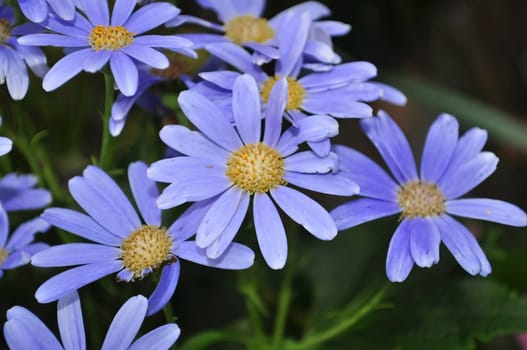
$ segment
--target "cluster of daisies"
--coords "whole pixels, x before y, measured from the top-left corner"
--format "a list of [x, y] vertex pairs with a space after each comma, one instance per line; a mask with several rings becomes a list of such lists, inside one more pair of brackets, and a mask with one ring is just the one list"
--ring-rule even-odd
[[[24, 97], [28, 88], [28, 67], [41, 78], [44, 91], [55, 90], [83, 71], [95, 73], [108, 66], [119, 94], [114, 102], [108, 128], [114, 137], [122, 133], [129, 110], [144, 99], [150, 87], [164, 81], [160, 71], [171, 68], [167, 51], [197, 58], [196, 50], [204, 50], [210, 58], [196, 77], [181, 76], [187, 89], [179, 93], [178, 104], [193, 128], [175, 124], [164, 126], [158, 134], [172, 155], [150, 164], [138, 160], [128, 165], [128, 179], [135, 206], [106, 171], [92, 164], [68, 181], [69, 192], [83, 211], [49, 206], [40, 216], [21, 225], [10, 234], [8, 211], [45, 208], [53, 201], [48, 191], [35, 187], [36, 179], [30, 175], [7, 174], [0, 181], [0, 273], [27, 263], [40, 267], [68, 267], [46, 281], [34, 293], [40, 303], [56, 302], [61, 341], [32, 313], [19, 305], [8, 310], [3, 334], [11, 349], [86, 349], [86, 341], [78, 289], [111, 274], [119, 281], [132, 282], [161, 269], [161, 278], [149, 298], [140, 295], [130, 298], [117, 312], [102, 345], [102, 349], [169, 349], [181, 333], [176, 324], [166, 324], [133, 341], [145, 317], [157, 313], [171, 300], [180, 274], [180, 259], [215, 268], [237, 270], [252, 267], [255, 252], [249, 247], [235, 242], [238, 233], [254, 229], [260, 253], [271, 270], [284, 268], [288, 253], [287, 234], [283, 214], [321, 240], [332, 240], [338, 232], [384, 216], [398, 215], [399, 225], [389, 243], [386, 264], [388, 280], [404, 282], [414, 265], [427, 268], [439, 262], [439, 249], [442, 241], [464, 270], [473, 275], [487, 276], [492, 268], [474, 236], [453, 215], [517, 226], [527, 226], [526, 212], [511, 203], [485, 198], [459, 199], [493, 173], [499, 158], [483, 149], [488, 134], [476, 127], [461, 135], [456, 117], [442, 113], [431, 126], [427, 135], [419, 171], [404, 133], [384, 111], [375, 112], [368, 103], [381, 100], [404, 106], [407, 98], [394, 87], [375, 81], [377, 67], [366, 61], [344, 62], [333, 47], [332, 38], [349, 33], [348, 24], [326, 19], [331, 10], [317, 1], [308, 1], [289, 8], [269, 19], [263, 17], [265, 0], [197, 0], [198, 5], [217, 14], [217, 22], [183, 14], [170, 2], [115, 0], [111, 12], [107, 0], [18, 0], [19, 10], [30, 22], [15, 26], [15, 9], [0, 2], [0, 78], [15, 101]], [[355, 119], [382, 156], [391, 174], [366, 156], [348, 146], [332, 144], [331, 139], [339, 133], [339, 119]], [[83, 238], [82, 242], [49, 245], [32, 241], [35, 235], [53, 226]], [[329, 211], [301, 190], [351, 198], [347, 202]], [[41, 46], [64, 47], [64, 55], [50, 69]], [[152, 30], [163, 26], [163, 33], [188, 24], [203, 30], [176, 35], [147, 34]], [[174, 222], [162, 222], [162, 211], [182, 206], [186, 209]], [[11, 151], [10, 139], [0, 138], [1, 154]]]

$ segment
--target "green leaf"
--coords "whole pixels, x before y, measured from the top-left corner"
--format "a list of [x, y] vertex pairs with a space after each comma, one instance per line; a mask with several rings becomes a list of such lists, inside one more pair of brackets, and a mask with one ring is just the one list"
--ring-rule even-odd
[[527, 126], [512, 115], [490, 105], [461, 93], [424, 80], [397, 75], [387, 75], [382, 77], [384, 81], [403, 91], [407, 96], [409, 100], [441, 112], [445, 112], [454, 115], [462, 122], [468, 125], [473, 125], [486, 129], [489, 133], [490, 138], [495, 139], [504, 144], [514, 146], [523, 151], [527, 152]]
[[178, 344], [178, 350], [193, 350], [210, 349], [211, 345], [227, 342], [235, 341], [240, 342], [240, 335], [229, 331], [214, 330], [212, 331], [207, 331], [199, 333], [194, 336], [190, 338], [181, 345]]

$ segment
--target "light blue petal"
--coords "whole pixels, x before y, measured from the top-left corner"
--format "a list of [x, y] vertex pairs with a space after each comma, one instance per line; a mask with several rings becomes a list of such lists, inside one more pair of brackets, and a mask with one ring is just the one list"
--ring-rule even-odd
[[86, 345], [85, 332], [81, 307], [79, 296], [77, 292], [73, 292], [66, 295], [59, 299], [57, 305], [57, 320], [62, 342], [65, 350], [86, 350]]
[[405, 219], [408, 223], [408, 229], [410, 233], [410, 252], [415, 264], [421, 267], [430, 267], [439, 261], [439, 256], [441, 237], [439, 230], [433, 220], [429, 218], [418, 218], [411, 219]]
[[448, 169], [450, 171], [444, 174], [438, 182], [438, 185], [447, 199], [454, 199], [470, 191], [482, 182], [495, 171], [499, 160], [492, 152], [481, 152], [470, 160], [456, 168]]
[[334, 68], [327, 72], [318, 72], [309, 74], [299, 79], [300, 84], [306, 89], [316, 89], [318, 90], [324, 88], [338, 87], [352, 83], [361, 82], [372, 78], [377, 75], [377, 68], [372, 63], [364, 61], [356, 61], [335, 66]]
[[34, 237], [37, 233], [42, 233], [47, 231], [50, 227], [49, 223], [42, 219], [38, 217], [21, 224], [17, 228], [13, 233], [7, 243], [6, 248], [11, 251], [22, 249], [33, 241]]
[[391, 202], [395, 202], [397, 198], [396, 193], [398, 186], [390, 176], [378, 165], [369, 158], [361, 153], [347, 146], [341, 145], [335, 145], [333, 149], [339, 157], [340, 162], [339, 166], [342, 172], [360, 187], [360, 195], [375, 198]]
[[409, 223], [407, 220], [403, 220], [396, 230], [391, 239], [388, 250], [386, 264], [386, 271], [388, 279], [393, 282], [403, 282], [409, 274], [414, 264], [410, 251], [410, 238]]
[[460, 199], [448, 201], [445, 204], [446, 210], [449, 214], [495, 222], [507, 225], [522, 227], [527, 226], [527, 215], [522, 209], [510, 203], [499, 200], [480, 198], [472, 198], [470, 199]]
[[366, 198], [359, 198], [340, 205], [331, 211], [331, 214], [339, 230], [347, 229], [372, 220], [396, 214], [401, 212], [401, 208], [395, 203], [382, 200]]
[[143, 295], [138, 295], [127, 300], [115, 315], [111, 323], [103, 343], [101, 350], [124, 350], [128, 349], [140, 328], [145, 317], [148, 305], [147, 299]]
[[139, 45], [137, 43], [133, 43], [125, 47], [120, 50], [125, 53], [131, 57], [153, 68], [160, 69], [164, 69], [169, 67], [169, 61], [166, 56], [157, 50], [147, 46]]
[[207, 45], [204, 47], [208, 52], [217, 57], [241, 71], [243, 73], [247, 73], [254, 77], [257, 82], [261, 84], [269, 77], [264, 73], [261, 68], [254, 64], [251, 55], [246, 50], [235, 44], [228, 42], [226, 43], [219, 43]]
[[130, 31], [140, 34], [157, 27], [171, 20], [179, 14], [180, 10], [172, 4], [166, 3], [152, 3], [142, 7], [132, 14], [124, 26]]
[[217, 197], [212, 197], [212, 198], [194, 203], [188, 207], [168, 229], [168, 231], [176, 242], [185, 241], [196, 233], [200, 223], [212, 204], [216, 201]]
[[276, 75], [283, 77], [291, 76], [295, 66], [301, 58], [304, 48], [306, 44], [311, 23], [311, 19], [308, 13], [304, 12], [290, 12], [284, 16], [284, 23], [295, 23], [294, 27], [288, 24], [279, 27], [278, 44], [280, 52], [280, 56], [276, 63]]
[[148, 300], [148, 305], [147, 316], [151, 316], [161, 310], [170, 301], [177, 286], [178, 281], [180, 273], [180, 262], [176, 260], [174, 263], [168, 265], [163, 267], [161, 277], [155, 289], [151, 295]]
[[197, 131], [193, 131], [181, 125], [165, 125], [160, 132], [160, 137], [162, 141], [170, 147], [186, 155], [195, 157], [221, 159], [227, 160], [231, 155], [231, 153], [223, 148], [212, 142], [201, 133]]
[[199, 247], [204, 248], [211, 244], [225, 229], [233, 217], [241, 201], [243, 196], [247, 195], [245, 192], [235, 186], [233, 186], [222, 194], [211, 207], [205, 215], [197, 231], [196, 238], [196, 243]]
[[22, 251], [16, 251], [14, 252], [9, 254], [5, 261], [1, 264], [1, 268], [5, 270], [13, 269], [29, 263], [31, 258], [30, 254], [24, 250]]
[[434, 183], [442, 176], [448, 165], [454, 153], [458, 140], [458, 130], [459, 126], [457, 120], [452, 116], [448, 114], [441, 114], [434, 122], [430, 128], [427, 136], [422, 156], [420, 174], [422, 180]]
[[35, 297], [39, 303], [47, 303], [58, 300], [59, 298], [88, 284], [101, 278], [118, 271], [123, 268], [122, 261], [105, 261], [81, 266], [67, 270], [52, 277], [43, 283], [35, 292]]
[[13, 100], [19, 100], [23, 99], [26, 94], [29, 84], [29, 79], [26, 66], [20, 56], [15, 51], [10, 48], [6, 48], [5, 52], [7, 55], [8, 64], [7, 62], [7, 84], [8, 90], [10, 95]]
[[242, 140], [246, 144], [252, 144], [260, 141], [261, 133], [261, 115], [260, 96], [256, 82], [250, 75], [245, 74], [236, 79], [233, 89], [233, 114], [237, 130]]
[[47, 0], [52, 9], [62, 18], [67, 21], [70, 21], [74, 19], [75, 13], [75, 9], [74, 0]]
[[20, 45], [43, 46], [68, 47], [88, 47], [88, 42], [86, 38], [79, 38], [71, 36], [62, 35], [49, 33], [35, 34], [31, 34], [20, 37], [17, 41]]
[[[190, 49], [194, 47], [193, 42], [181, 36], [177, 35], [141, 35], [143, 36], [136, 37], [132, 45], [139, 47], [148, 47], [161, 48], [173, 50], [176, 50], [185, 48]], [[197, 55], [190, 55], [196, 59]]]
[[110, 59], [110, 67], [115, 80], [116, 85], [121, 92], [126, 96], [130, 96], [134, 95], [137, 90], [138, 86], [138, 71], [136, 66], [132, 59], [123, 53], [119, 51], [114, 51]]
[[307, 174], [292, 172], [286, 172], [284, 178], [287, 182], [299, 187], [318, 192], [328, 194], [340, 196], [351, 196], [359, 193], [359, 187], [357, 184], [341, 173], [333, 174]]
[[190, 121], [204, 134], [216, 143], [227, 150], [234, 151], [241, 147], [242, 143], [235, 131], [224, 116], [221, 110], [205, 97], [192, 91], [184, 91], [180, 93], [178, 100], [180, 107]]
[[137, 0], [116, 0], [113, 9], [111, 17], [111, 26], [122, 26], [127, 21], [134, 9], [137, 3]]
[[488, 275], [491, 271], [491, 267], [485, 255], [481, 249], [477, 241], [474, 237], [464, 226], [448, 215], [443, 215], [434, 221], [437, 225], [441, 234], [442, 241], [446, 245], [448, 249], [461, 266], [465, 270], [472, 275], [476, 275], [478, 274], [484, 277]]
[[121, 238], [108, 231], [96, 222], [90, 217], [86, 215], [70, 209], [60, 208], [47, 208], [40, 217], [53, 225], [59, 228], [72, 233], [80, 237], [102, 244], [113, 246], [119, 246], [121, 243]]
[[400, 106], [406, 105], [407, 101], [407, 97], [399, 90], [389, 85], [377, 82], [372, 82], [370, 83], [379, 88], [381, 92], [380, 100], [384, 101]]
[[444, 174], [446, 176], [462, 165], [468, 162], [480, 153], [485, 144], [487, 140], [487, 134], [486, 130], [475, 127], [469, 130], [462, 136], [460, 138], [448, 167]]
[[180, 328], [175, 324], [171, 323], [158, 327], [142, 336], [131, 345], [128, 349], [129, 350], [158, 349], [159, 350], [170, 349], [177, 340], [180, 334]]
[[0, 156], [2, 156], [8, 153], [12, 150], [12, 140], [6, 137], [0, 137]]
[[[20, 344], [29, 345], [38, 344], [36, 349], [44, 349], [57, 350], [63, 348], [57, 339], [43, 322], [29, 310], [19, 306], [14, 306], [7, 311], [7, 320], [13, 325], [12, 328], [7, 330], [6, 339], [8, 342], [12, 341], [16, 344]], [[27, 339], [27, 342], [21, 339], [23, 337], [29, 338], [32, 340]], [[29, 350], [32, 348], [21, 348]], [[13, 350], [18, 349], [13, 346]]]
[[207, 257], [205, 249], [200, 248], [192, 241], [182, 242], [182, 243], [178, 248], [177, 253], [180, 258], [186, 260], [203, 265], [222, 269], [235, 270], [245, 269], [253, 265], [254, 259], [254, 252], [249, 248], [244, 245], [236, 243], [232, 243], [218, 259], [211, 259]]
[[0, 202], [0, 247], [4, 248], [7, 241], [7, 237], [9, 232], [9, 219], [7, 213], [3, 207]]
[[47, 205], [51, 202], [51, 195], [49, 191], [42, 189], [20, 189], [8, 198], [3, 198], [2, 204], [7, 212], [13, 211], [39, 209], [40, 209]]
[[6, 322], [5, 321], [3, 328], [5, 340], [10, 349], [17, 350], [31, 350], [40, 348], [54, 350], [63, 350], [59, 343], [58, 348], [57, 346], [49, 348], [45, 348], [51, 344], [42, 344], [42, 338], [34, 338], [34, 333], [26, 327], [26, 325], [21, 321], [17, 319], [12, 319]]
[[329, 138], [318, 141], [307, 141], [307, 143], [310, 149], [316, 154], [320, 157], [324, 157], [328, 156], [331, 150], [331, 143]]
[[161, 210], [157, 207], [156, 202], [159, 192], [155, 183], [146, 176], [147, 172], [147, 164], [138, 160], [137, 162], [131, 163], [128, 168], [128, 175], [130, 187], [135, 200], [135, 202], [144, 220], [148, 225], [159, 226], [161, 225]]
[[88, 72], [93, 73], [101, 70], [104, 65], [108, 62], [113, 52], [109, 50], [100, 50], [95, 52], [91, 55], [90, 55], [84, 60], [83, 65], [84, 63], [83, 69]]
[[402, 184], [417, 179], [417, 172], [413, 155], [409, 143], [401, 130], [385, 112], [380, 111], [377, 117], [364, 119], [360, 123], [365, 133], [375, 146], [387, 164], [396, 179]]
[[284, 161], [284, 169], [289, 172], [308, 173], [329, 173], [337, 169], [339, 160], [335, 153], [331, 153], [326, 157], [321, 158], [311, 151], [305, 151], [303, 152], [298, 152], [288, 157]]
[[155, 162], [148, 168], [147, 173], [149, 178], [157, 181], [171, 183], [192, 182], [202, 178], [226, 178], [226, 172], [227, 168], [224, 162], [216, 160], [212, 160], [194, 157], [179, 156], [178, 157], [163, 159]]
[[218, 238], [213, 241], [207, 248], [206, 252], [208, 257], [212, 259], [216, 259], [220, 257], [225, 251], [229, 246], [238, 232], [240, 227], [242, 224], [247, 213], [250, 200], [250, 195], [243, 195], [239, 204], [239, 205], [230, 221]]
[[372, 107], [364, 103], [355, 101], [347, 95], [345, 90], [337, 89], [320, 92], [309, 92], [304, 98], [301, 108], [313, 114], [328, 114], [338, 118], [367, 118], [372, 116], [373, 111]]
[[188, 202], [200, 201], [208, 199], [217, 195], [223, 192], [233, 185], [226, 177], [201, 177], [194, 179], [189, 179], [189, 181], [174, 183], [164, 189], [156, 202], [160, 209], [168, 209], [182, 204]]
[[23, 14], [29, 19], [34, 22], [39, 23], [45, 20], [48, 14], [48, 8], [47, 4], [45, 0], [19, 0], [18, 3]]
[[118, 260], [122, 252], [119, 248], [106, 246], [97, 244], [83, 243], [66, 243], [68, 244], [55, 245], [34, 255], [31, 260], [32, 265], [42, 267], [59, 267], [88, 264], [101, 262]]
[[337, 235], [337, 229], [335, 223], [327, 211], [319, 204], [307, 196], [291, 188], [283, 186], [278, 186], [270, 191], [272, 197], [281, 209], [292, 219], [299, 224], [316, 237], [323, 240], [331, 240]]
[[254, 195], [253, 210], [254, 223], [259, 247], [268, 266], [275, 270], [282, 269], [285, 265], [287, 258], [287, 249], [288, 251], [287, 239], [284, 227], [278, 211], [266, 193]]
[[106, 0], [75, 0], [78, 6], [87, 16], [90, 21], [94, 26], [100, 25], [109, 26], [109, 11], [108, 4]]
[[267, 103], [265, 115], [265, 125], [263, 142], [271, 147], [275, 147], [279, 141], [282, 128], [282, 122], [288, 98], [288, 86], [286, 78], [280, 78], [274, 85], [270, 93], [269, 99]]
[[228, 90], [233, 90], [235, 80], [242, 75], [238, 72], [232, 71], [213, 71], [211, 72], [206, 72], [198, 73], [199, 77], [223, 89]]
[[[339, 132], [339, 125], [337, 121], [333, 118], [327, 115], [310, 115], [310, 116], [303, 118], [295, 120], [295, 124], [300, 130], [300, 137], [306, 141], [315, 142], [319, 142], [327, 139], [327, 138], [336, 136]], [[296, 114], [297, 118], [301, 114]]]
[[83, 65], [78, 62], [82, 62], [95, 52], [90, 48], [84, 49], [73, 52], [60, 59], [48, 72], [44, 77], [42, 85], [44, 90], [48, 92], [54, 90], [59, 87], [79, 73], [83, 69]]

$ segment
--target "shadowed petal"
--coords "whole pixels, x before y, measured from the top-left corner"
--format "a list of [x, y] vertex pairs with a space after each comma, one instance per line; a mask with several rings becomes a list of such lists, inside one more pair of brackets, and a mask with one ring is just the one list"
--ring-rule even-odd
[[318, 238], [324, 240], [331, 240], [337, 235], [337, 228], [333, 220], [327, 211], [319, 204], [305, 195], [291, 188], [283, 186], [278, 186], [270, 191], [272, 197], [277, 203], [280, 208], [293, 220], [304, 227], [309, 232]]
[[54, 90], [59, 87], [79, 73], [83, 69], [83, 65], [78, 63], [83, 61], [93, 54], [93, 50], [89, 48], [73, 52], [60, 59], [48, 72], [44, 77], [42, 84], [44, 90], [48, 92]]
[[28, 221], [19, 225], [15, 231], [14, 231], [5, 247], [11, 251], [23, 248], [32, 242], [36, 234], [46, 232], [50, 227], [49, 223], [42, 219], [38, 217]]
[[177, 242], [185, 241], [196, 233], [200, 223], [212, 204], [216, 201], [217, 197], [212, 198], [194, 203], [187, 208], [169, 228], [168, 231]]
[[280, 137], [283, 117], [287, 102], [288, 96], [288, 85], [286, 79], [280, 78], [274, 85], [271, 91], [266, 108], [265, 126], [263, 142], [272, 147], [276, 146]]
[[236, 79], [233, 88], [233, 114], [238, 133], [245, 144], [250, 144], [258, 142], [260, 139], [261, 127], [261, 115], [260, 96], [256, 82], [250, 75], [245, 74]]
[[284, 178], [287, 182], [303, 188], [318, 192], [341, 196], [350, 196], [359, 193], [359, 186], [341, 173], [333, 174], [306, 174], [291, 172], [286, 172]]
[[110, 67], [115, 80], [116, 85], [123, 95], [128, 96], [134, 95], [137, 90], [138, 84], [138, 72], [137, 67], [130, 57], [119, 51], [113, 51], [110, 61]]
[[424, 218], [417, 218], [413, 219], [407, 219], [409, 228], [410, 234], [410, 250], [412, 258], [417, 265], [421, 267], [430, 267], [439, 261], [439, 249], [441, 241], [441, 235], [436, 225], [432, 219]]
[[448, 201], [445, 203], [446, 207], [446, 210], [449, 214], [495, 222], [507, 225], [522, 227], [527, 226], [527, 215], [522, 209], [512, 204], [500, 200], [488, 199], [473, 198], [471, 199], [461, 199]]
[[180, 328], [175, 324], [171, 323], [158, 327], [142, 336], [131, 345], [127, 350], [159, 349], [169, 349], [177, 340], [180, 334]]
[[148, 307], [147, 316], [150, 316], [156, 313], [164, 307], [168, 302], [171, 298], [177, 286], [178, 281], [180, 272], [180, 263], [177, 259], [175, 262], [169, 265], [163, 267], [161, 277], [159, 282], [156, 287], [154, 291], [151, 295], [148, 300]]
[[53, 267], [79, 265], [100, 262], [117, 260], [122, 252], [119, 248], [104, 246], [104, 245], [85, 243], [66, 243], [68, 244], [56, 245], [35, 254], [31, 259], [32, 265], [42, 267]]
[[393, 282], [403, 282], [409, 274], [414, 264], [410, 251], [410, 237], [409, 224], [407, 220], [403, 220], [396, 230], [391, 239], [388, 250], [386, 264], [386, 270], [388, 279]]
[[[35, 348], [20, 348], [23, 349], [48, 349], [55, 350], [62, 349], [62, 347], [57, 339], [43, 322], [29, 310], [19, 306], [14, 306], [7, 311], [7, 320], [14, 326], [8, 327], [6, 334], [5, 333], [8, 343], [12, 340], [14, 344], [25, 344], [30, 345], [38, 344]], [[15, 347], [12, 347], [12, 350], [19, 349]], [[20, 338], [27, 338], [25, 340]]]
[[128, 175], [130, 186], [132, 192], [137, 206], [143, 218], [148, 225], [161, 226], [161, 210], [157, 207], [156, 202], [159, 192], [155, 182], [151, 180], [146, 176], [147, 172], [147, 164], [143, 162], [137, 161], [138, 162], [131, 163], [128, 168]]
[[217, 268], [235, 270], [245, 269], [251, 266], [254, 260], [254, 252], [249, 248], [241, 244], [236, 243], [232, 243], [218, 259], [211, 259], [207, 257], [205, 249], [198, 247], [193, 241], [181, 242], [181, 244], [177, 250], [177, 255], [182, 259], [194, 262], [199, 264]]
[[[63, 348], [59, 345], [54, 347], [50, 344], [46, 344], [40, 333], [35, 333], [28, 329], [25, 323], [17, 319], [11, 319], [4, 323], [3, 331], [6, 342], [10, 349], [29, 350], [43, 348], [41, 349], [60, 350]], [[32, 338], [34, 334], [39, 338]], [[59, 343], [56, 339], [53, 343]]]

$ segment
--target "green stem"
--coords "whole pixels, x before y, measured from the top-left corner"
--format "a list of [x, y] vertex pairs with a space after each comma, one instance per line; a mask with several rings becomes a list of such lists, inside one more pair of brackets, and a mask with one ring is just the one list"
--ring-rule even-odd
[[291, 301], [292, 295], [292, 291], [293, 267], [291, 262], [289, 262], [284, 271], [284, 275], [281, 288], [279, 297], [278, 302], [277, 312], [274, 324], [273, 336], [272, 340], [273, 348], [280, 348], [283, 340], [289, 308]]
[[318, 334], [312, 336], [302, 341], [292, 348], [295, 350], [306, 349], [321, 344], [338, 336], [343, 333], [356, 324], [365, 316], [370, 313], [373, 309], [377, 308], [382, 301], [387, 288], [386, 286], [380, 290], [367, 302], [359, 309], [354, 314], [350, 319], [346, 319], [332, 327]]
[[104, 72], [105, 88], [105, 103], [104, 112], [102, 117], [103, 121], [102, 138], [100, 154], [98, 164], [99, 167], [103, 169], [107, 169], [112, 157], [111, 151], [113, 147], [113, 139], [110, 133], [109, 127], [109, 123], [111, 114], [111, 110], [113, 103], [114, 89], [114, 82], [113, 77], [110, 72]]

